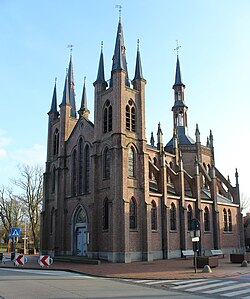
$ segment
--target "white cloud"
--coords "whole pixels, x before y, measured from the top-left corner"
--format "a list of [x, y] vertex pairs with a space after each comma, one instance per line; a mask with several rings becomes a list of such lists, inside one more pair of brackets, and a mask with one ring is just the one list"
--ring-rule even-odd
[[7, 136], [7, 132], [3, 130], [0, 129], [0, 160], [2, 160], [6, 158], [7, 156], [7, 152], [6, 148], [11, 142], [11, 138]]
[[7, 155], [7, 153], [5, 149], [1, 148], [0, 149], [0, 159], [4, 159]]
[[32, 165], [39, 164], [43, 164], [45, 163], [46, 155], [46, 150], [44, 145], [39, 144], [35, 144], [31, 147], [33, 148], [23, 149], [19, 149], [11, 153], [12, 159], [16, 161], [18, 165], [19, 164], [23, 164], [21, 163]]

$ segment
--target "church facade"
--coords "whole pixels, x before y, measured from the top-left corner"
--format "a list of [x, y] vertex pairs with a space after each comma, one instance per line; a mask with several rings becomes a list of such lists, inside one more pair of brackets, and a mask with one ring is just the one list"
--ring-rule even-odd
[[110, 81], [105, 80], [103, 49], [101, 51], [96, 81], [94, 83], [94, 124], [89, 119], [89, 111], [87, 105], [86, 87], [84, 83], [80, 110], [76, 110], [72, 55], [70, 57], [69, 67], [66, 76], [62, 101], [58, 110], [56, 83], [48, 118], [47, 160], [44, 176], [44, 191], [43, 208], [41, 216], [41, 252], [54, 256], [75, 255], [103, 259], [114, 262], [130, 262], [134, 261], [181, 257], [184, 250], [193, 249], [192, 241], [193, 219], [198, 223], [199, 236], [198, 249], [200, 255], [210, 254], [210, 249], [220, 249], [225, 253], [238, 252], [244, 249], [244, 238], [240, 209], [238, 176], [237, 169], [235, 174], [236, 182], [234, 187], [215, 166], [213, 136], [211, 130], [206, 145], [201, 145], [199, 128], [197, 124], [194, 140], [188, 134], [188, 109], [184, 100], [185, 86], [182, 81], [179, 58], [177, 54], [176, 74], [173, 88], [174, 94], [172, 111], [173, 117], [173, 137], [167, 144], [163, 144], [161, 126], [159, 122], [156, 138], [152, 132], [149, 145], [146, 140], [145, 95], [146, 80], [143, 76], [139, 45], [138, 44], [134, 78], [130, 81], [127, 69], [126, 50], [124, 42], [121, 17], [118, 24]]

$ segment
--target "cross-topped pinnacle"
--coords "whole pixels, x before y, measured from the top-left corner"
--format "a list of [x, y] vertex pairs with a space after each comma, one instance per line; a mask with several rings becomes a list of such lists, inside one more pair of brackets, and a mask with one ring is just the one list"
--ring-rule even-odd
[[72, 55], [72, 52], [74, 45], [71, 44], [66, 47], [70, 48], [70, 55]]
[[117, 5], [114, 7], [119, 9], [119, 18], [121, 21], [121, 17], [122, 7], [121, 5]]
[[139, 51], [140, 40], [138, 38], [137, 41], [137, 51]]
[[179, 55], [179, 50], [181, 47], [180, 45], [179, 47], [179, 42], [180, 41], [176, 40], [176, 44], [177, 44], [176, 48], [173, 50], [177, 51], [177, 55]]

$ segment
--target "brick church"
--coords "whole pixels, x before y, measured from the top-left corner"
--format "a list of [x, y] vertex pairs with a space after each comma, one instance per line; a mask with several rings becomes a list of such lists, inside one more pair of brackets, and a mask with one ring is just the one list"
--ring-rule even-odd
[[152, 133], [148, 144], [146, 137], [145, 98], [146, 80], [143, 76], [139, 45], [138, 43], [134, 75], [131, 81], [128, 73], [121, 17], [118, 23], [110, 80], [105, 80], [104, 54], [101, 50], [96, 80], [94, 84], [94, 124], [89, 120], [85, 81], [79, 111], [76, 107], [72, 54], [66, 76], [62, 100], [58, 108], [57, 99], [57, 89], [55, 84], [50, 110], [48, 114], [48, 131], [46, 168], [44, 176], [44, 195], [41, 222], [41, 253], [55, 255], [85, 256], [116, 262], [148, 261], [158, 259], [168, 259], [182, 256], [184, 250], [192, 249], [192, 219], [198, 219], [200, 233], [198, 250], [200, 255], [209, 255], [211, 249], [220, 249], [225, 253], [240, 252], [244, 247], [244, 238], [240, 208], [238, 174], [236, 169], [235, 176], [235, 187], [231, 184], [229, 178], [225, 178], [215, 166], [213, 136], [211, 130], [205, 146], [200, 143], [200, 132], [197, 124], [194, 139], [188, 135], [188, 107], [184, 100], [185, 86], [182, 80], [179, 56], [177, 55], [176, 71], [173, 88], [173, 136], [167, 143], [163, 145], [162, 130], [159, 122], [156, 137]]

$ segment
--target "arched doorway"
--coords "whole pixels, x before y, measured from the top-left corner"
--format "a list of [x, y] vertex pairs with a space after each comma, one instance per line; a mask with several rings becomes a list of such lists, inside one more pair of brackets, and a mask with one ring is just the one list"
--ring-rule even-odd
[[74, 221], [74, 254], [78, 256], [85, 256], [87, 255], [88, 235], [87, 216], [85, 209], [83, 207], [79, 207], [76, 212], [75, 214]]

